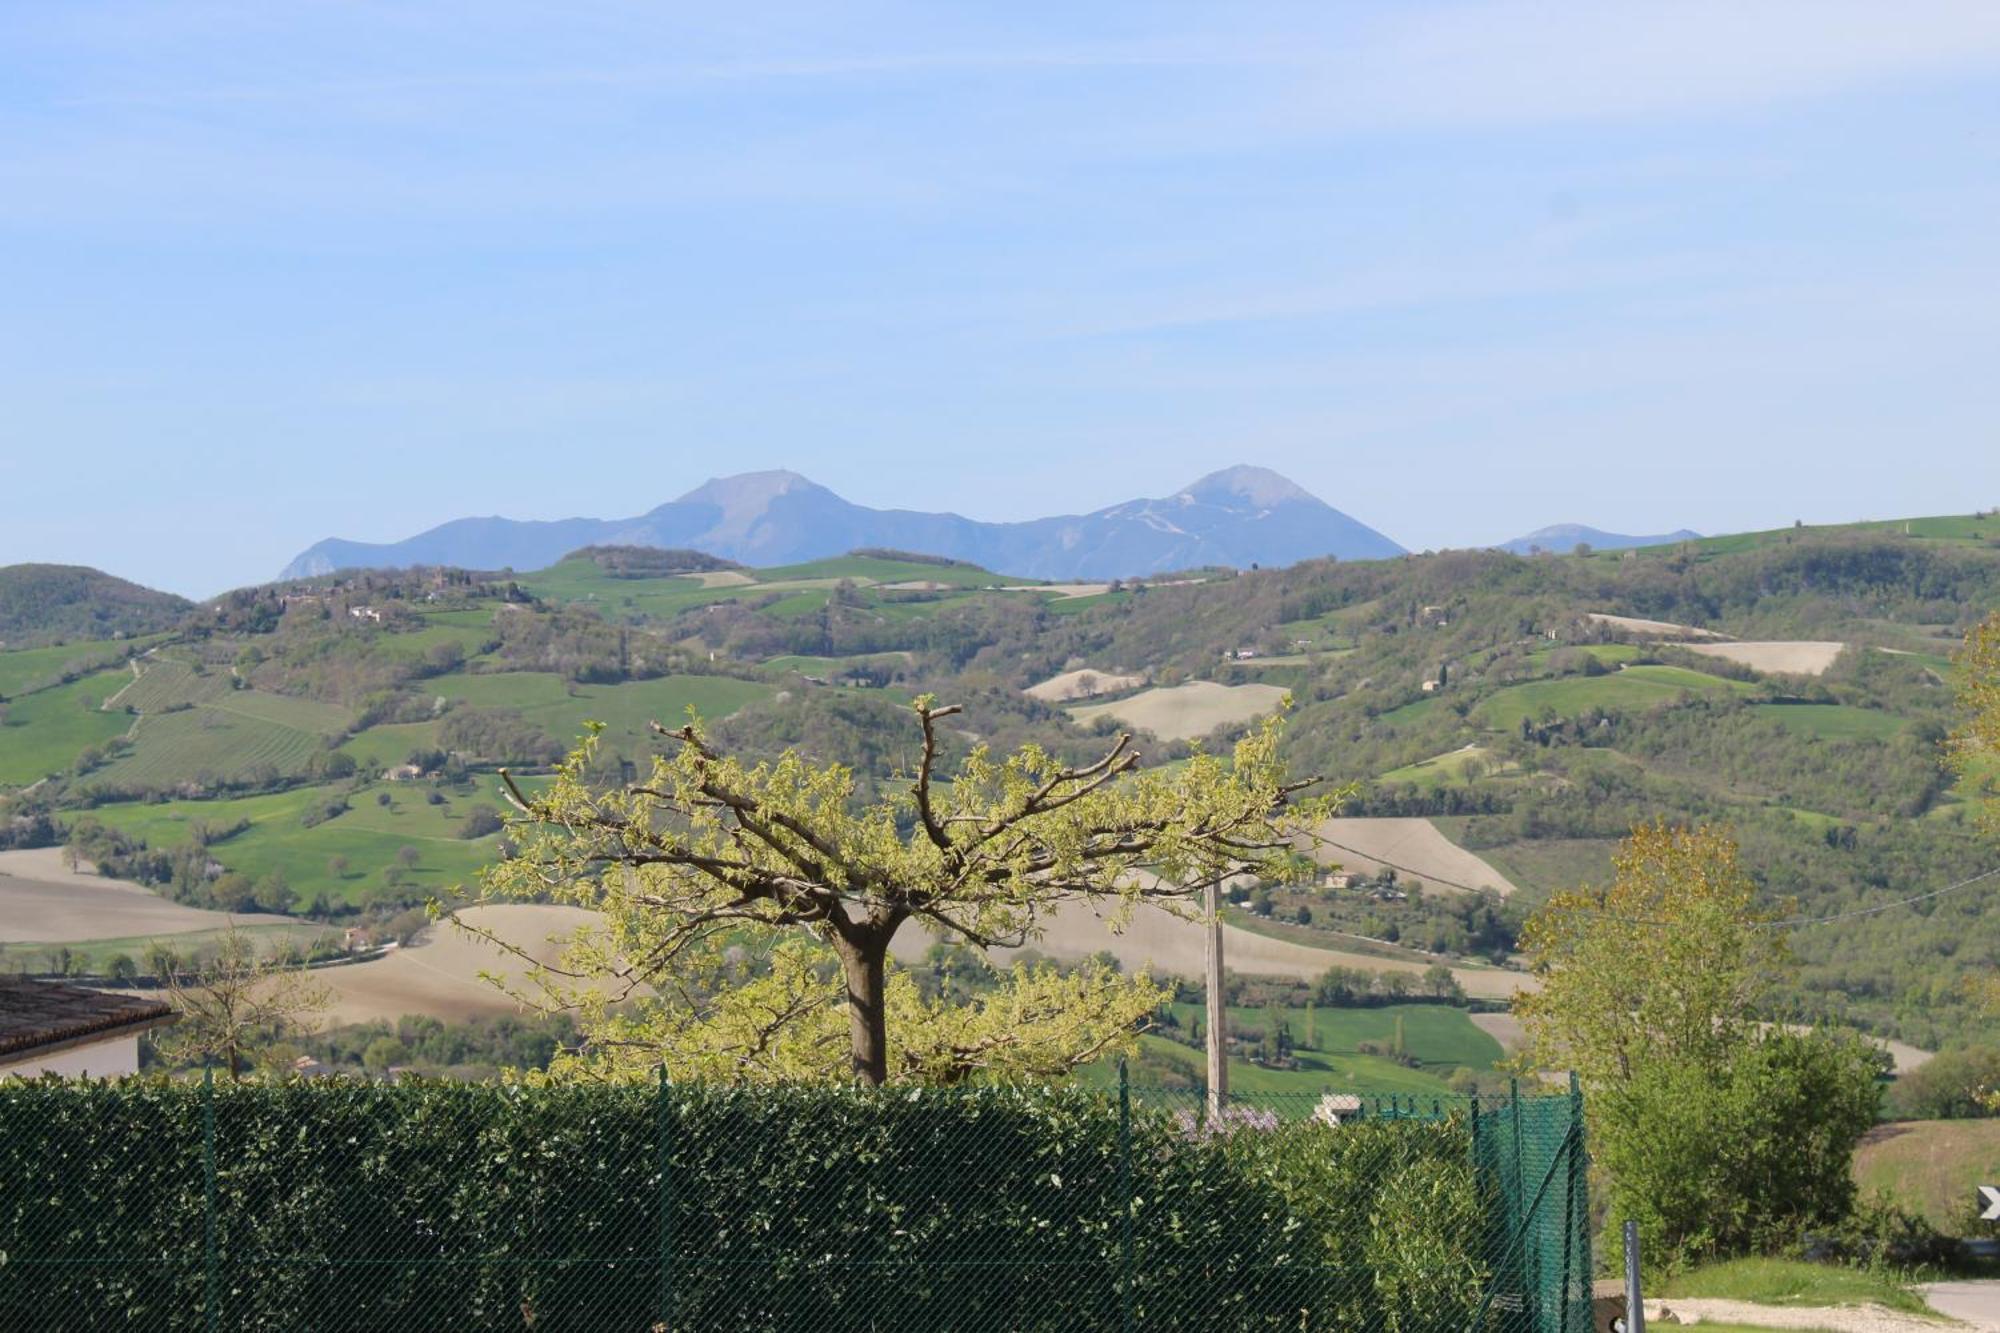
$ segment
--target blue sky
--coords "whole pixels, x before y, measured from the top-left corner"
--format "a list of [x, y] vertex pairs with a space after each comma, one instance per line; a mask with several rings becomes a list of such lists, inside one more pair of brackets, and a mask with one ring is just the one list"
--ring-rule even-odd
[[629, 515], [730, 471], [791, 466], [859, 502], [1014, 519], [1164, 493], [1231, 461], [1267, 464], [1412, 548], [1484, 543], [1563, 520], [1627, 531], [1722, 530], [2000, 505], [2000, 4], [1861, 3], [868, 5], [94, 3], [0, 4], [0, 558], [80, 562], [193, 595], [266, 578], [316, 538], [396, 539], [456, 515]]

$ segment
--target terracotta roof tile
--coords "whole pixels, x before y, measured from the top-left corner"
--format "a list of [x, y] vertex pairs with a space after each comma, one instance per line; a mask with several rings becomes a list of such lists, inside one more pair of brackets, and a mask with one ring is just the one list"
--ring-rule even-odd
[[172, 1007], [159, 1000], [95, 990], [70, 984], [17, 977], [0, 977], [0, 1061], [46, 1046], [130, 1027], [150, 1028], [174, 1021]]

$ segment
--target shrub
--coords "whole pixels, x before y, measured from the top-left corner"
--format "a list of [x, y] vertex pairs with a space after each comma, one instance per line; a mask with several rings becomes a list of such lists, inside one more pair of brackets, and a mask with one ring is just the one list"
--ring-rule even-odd
[[476, 806], [462, 820], [457, 831], [457, 837], [466, 840], [474, 840], [499, 832], [504, 826], [504, 821], [498, 812], [487, 806]]
[[[214, 1216], [222, 1327], [614, 1327], [862, 1329], [940, 1327], [1046, 1330], [1116, 1326], [1126, 1298], [1137, 1327], [1423, 1331], [1461, 1325], [1485, 1291], [1490, 1192], [1475, 1177], [1464, 1122], [1257, 1123], [1193, 1139], [1164, 1114], [1136, 1107], [1127, 1130], [1109, 1098], [1077, 1089], [910, 1090], [372, 1083], [341, 1080], [214, 1087]], [[156, 1080], [69, 1084], [0, 1084], [0, 1246], [11, 1275], [0, 1287], [0, 1327], [29, 1327], [59, 1308], [82, 1326], [201, 1327], [205, 1316], [204, 1095], [200, 1086]], [[661, 1272], [662, 1205], [670, 1206], [671, 1269]], [[387, 1037], [371, 1052], [379, 1065], [397, 1052]]]
[[1669, 1269], [1692, 1261], [1784, 1248], [1808, 1230], [1839, 1227], [1853, 1210], [1855, 1189], [1850, 1167], [1855, 1146], [1876, 1120], [1879, 1052], [1858, 1038], [1819, 1031], [1801, 1033], [1775, 1027], [1743, 1046], [1718, 1076], [1693, 1065], [1662, 1063], [1640, 1067], [1628, 1082], [1607, 1087], [1595, 1100], [1593, 1154], [1611, 1179], [1610, 1230], [1628, 1219], [1639, 1221], [1644, 1250]]
[[1913, 1119], [1946, 1119], [1988, 1117], [2000, 1110], [1991, 1099], [1992, 1092], [2000, 1089], [2000, 1046], [1975, 1046], [1942, 1051], [1913, 1071], [1901, 1076], [1890, 1092], [1890, 1107], [1896, 1114]]

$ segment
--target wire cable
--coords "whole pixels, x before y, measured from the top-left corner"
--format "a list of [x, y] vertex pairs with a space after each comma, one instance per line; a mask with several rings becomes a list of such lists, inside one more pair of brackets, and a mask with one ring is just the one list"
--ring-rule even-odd
[[[1873, 916], [1943, 897], [2000, 877], [2000, 865], [1984, 872], [1933, 890], [1884, 903], [1820, 916], [1796, 917], [1759, 924], [1772, 929], [1793, 929]], [[1475, 887], [1413, 869], [1321, 836], [1315, 836], [1315, 842], [1416, 877], [1427, 885], [1433, 883], [1467, 892], [1496, 891], [1493, 886]], [[1623, 924], [1661, 928], [1676, 926], [1680, 923], [1600, 912], [1595, 914]]]

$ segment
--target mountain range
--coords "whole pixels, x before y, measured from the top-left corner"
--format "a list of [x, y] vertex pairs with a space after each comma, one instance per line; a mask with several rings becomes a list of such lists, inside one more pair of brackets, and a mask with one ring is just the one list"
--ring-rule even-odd
[[446, 565], [485, 570], [542, 568], [588, 544], [689, 548], [748, 565], [767, 567], [828, 557], [863, 547], [893, 548], [966, 561], [1008, 575], [1052, 580], [1117, 578], [1205, 566], [1285, 565], [1320, 556], [1367, 560], [1404, 554], [1404, 548], [1269, 469], [1237, 465], [1211, 474], [1165, 498], [1133, 500], [1089, 513], [1011, 522], [982, 522], [951, 513], [875, 509], [858, 505], [792, 471], [765, 471], [718, 478], [634, 518], [537, 521], [492, 517], [456, 519], [399, 542], [375, 544], [331, 538], [312, 545], [283, 569], [283, 578], [308, 577], [346, 568]]
[[1596, 550], [1617, 550], [1667, 544], [1700, 538], [1701, 534], [1684, 528], [1668, 534], [1643, 536], [1614, 533], [1575, 523], [1564, 523], [1550, 526], [1497, 545], [1496, 549], [1524, 555], [1540, 552], [1567, 554], [1581, 544]]

